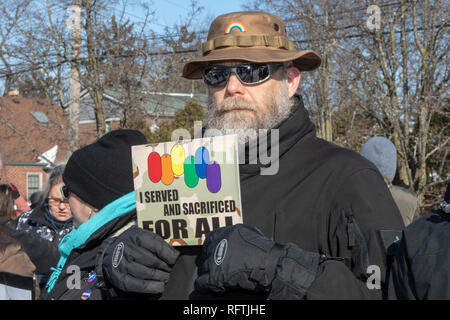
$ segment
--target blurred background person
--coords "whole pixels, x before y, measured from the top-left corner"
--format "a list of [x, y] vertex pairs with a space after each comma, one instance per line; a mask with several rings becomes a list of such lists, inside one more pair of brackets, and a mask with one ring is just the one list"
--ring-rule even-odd
[[[3, 269], [0, 267], [1, 270], [15, 270], [17, 271], [10, 271], [26, 275], [30, 275], [31, 269], [36, 275], [39, 283], [43, 288], [51, 272], [51, 267], [55, 266], [59, 259], [59, 254], [57, 246], [33, 233], [29, 233], [22, 230], [16, 230], [17, 220], [14, 220], [15, 216], [13, 197], [13, 191], [9, 184], [0, 184], [0, 231], [3, 235], [3, 258], [0, 258], [7, 266], [15, 265], [11, 261], [20, 261], [24, 265], [15, 269]], [[32, 268], [28, 263], [31, 258]], [[7, 258], [11, 260], [6, 264]]]
[[[24, 212], [28, 211], [31, 209], [28, 205], [24, 198], [20, 195], [19, 191], [15, 185], [11, 183], [8, 184], [13, 192], [13, 196], [14, 206], [15, 216], [11, 219], [15, 219], [19, 216]], [[3, 157], [1, 153], [0, 154], [0, 182], [2, 179], [2, 173], [4, 166]]]
[[37, 191], [33, 193], [32, 193], [30, 197], [30, 208], [33, 209], [39, 206], [45, 199], [45, 195], [43, 191]]
[[21, 196], [18, 189], [14, 184], [10, 183], [9, 184], [9, 185], [13, 193], [12, 193], [14, 204], [14, 210], [15, 214], [14, 219], [17, 219], [21, 214], [30, 210], [31, 210], [30, 206], [28, 204], [25, 199]]
[[[23, 249], [20, 243], [8, 234], [10, 230], [14, 230], [10, 228], [14, 223], [13, 219], [15, 218], [14, 204], [13, 199], [13, 189], [7, 184], [0, 184], [0, 271], [4, 271], [27, 276], [35, 276], [36, 267], [35, 266], [30, 259], [28, 255]], [[39, 296], [40, 290], [37, 281], [35, 290], [36, 298]]]
[[72, 231], [73, 227], [73, 219], [69, 204], [63, 197], [61, 193], [61, 187], [64, 185], [62, 179], [62, 174], [64, 170], [64, 166], [57, 166], [51, 171], [47, 182], [43, 192], [42, 201], [33, 209], [22, 214], [18, 220], [16, 229], [35, 234], [51, 242], [57, 247], [63, 237]]
[[[14, 239], [3, 232], [2, 228], [0, 228], [0, 271], [6, 271], [6, 272], [18, 274], [26, 276], [34, 277], [35, 286], [34, 290], [35, 294], [35, 299], [39, 298], [40, 292], [40, 288], [35, 274], [36, 268], [30, 259], [28, 255], [22, 248], [19, 242]], [[12, 297], [8, 297], [8, 299], [15, 299]]]
[[388, 277], [388, 299], [413, 300], [450, 300], [450, 294], [450, 179], [447, 183], [447, 188], [443, 200], [437, 209], [416, 220], [403, 230], [401, 240], [393, 244], [394, 259]]
[[[150, 299], [162, 293], [168, 280], [171, 269], [179, 253], [159, 236], [148, 230], [143, 230], [136, 225], [136, 203], [133, 180], [131, 146], [148, 143], [145, 137], [140, 131], [120, 129], [109, 132], [97, 141], [74, 152], [67, 163], [63, 177], [65, 183], [63, 196], [68, 198], [73, 213], [75, 229], [63, 239], [59, 247], [61, 257], [41, 295], [41, 299], [58, 300], [84, 300], [133, 299], [137, 298]], [[72, 276], [71, 266], [78, 266], [80, 270], [80, 278], [85, 279], [78, 288], [69, 288], [67, 284]], [[135, 263], [136, 260], [140, 260], [139, 264]]]
[[401, 214], [405, 226], [409, 225], [412, 221], [420, 216], [419, 205], [417, 195], [411, 190], [398, 186], [392, 184], [397, 168], [397, 151], [393, 143], [384, 137], [377, 136], [371, 138], [365, 143], [360, 152], [361, 155], [371, 161], [375, 165], [382, 175]]
[[0, 184], [0, 221], [3, 225], [5, 223], [12, 227], [14, 224], [13, 219], [15, 219], [15, 214], [13, 198], [13, 191], [9, 185], [7, 184]]

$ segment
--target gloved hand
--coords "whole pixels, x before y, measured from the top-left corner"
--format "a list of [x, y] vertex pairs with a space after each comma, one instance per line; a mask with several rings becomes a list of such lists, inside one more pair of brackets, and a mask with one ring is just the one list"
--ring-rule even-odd
[[199, 276], [195, 282], [196, 289], [201, 292], [224, 292], [230, 289], [239, 288], [259, 292], [267, 292], [269, 299], [302, 299], [315, 277], [320, 258], [319, 254], [305, 251], [292, 244], [282, 245], [276, 243], [264, 236], [259, 230], [242, 224], [215, 229], [207, 235], [203, 245]]
[[97, 265], [102, 266], [105, 277], [112, 285], [120, 290], [128, 292], [158, 294], [163, 292], [165, 285], [168, 281], [171, 269], [178, 257], [179, 251], [175, 249], [168, 244], [158, 235], [150, 231], [133, 226], [119, 236], [106, 240], [102, 245], [97, 256]]

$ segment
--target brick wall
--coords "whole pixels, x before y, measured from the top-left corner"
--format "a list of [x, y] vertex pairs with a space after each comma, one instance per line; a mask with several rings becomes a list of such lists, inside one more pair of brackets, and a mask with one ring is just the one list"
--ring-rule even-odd
[[[91, 122], [87, 122], [81, 123], [79, 125], [79, 133], [80, 145], [81, 147], [90, 144], [94, 142], [98, 139], [97, 136], [96, 125], [95, 121]], [[110, 122], [110, 131], [113, 130], [119, 129], [120, 125], [120, 121], [115, 120]]]
[[28, 194], [28, 180], [29, 175], [34, 175], [38, 176], [39, 189], [41, 190], [45, 184], [48, 176], [46, 172], [44, 171], [42, 166], [18, 166], [6, 165], [3, 170], [1, 180], [3, 182], [13, 183], [18, 189], [21, 195], [28, 201], [31, 194]]

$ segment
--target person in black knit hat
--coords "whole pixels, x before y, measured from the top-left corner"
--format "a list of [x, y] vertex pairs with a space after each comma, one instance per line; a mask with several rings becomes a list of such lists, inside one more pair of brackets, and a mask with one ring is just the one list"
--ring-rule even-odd
[[[170, 246], [159, 236], [150, 231], [141, 229], [136, 226], [136, 206], [132, 173], [131, 145], [147, 144], [145, 136], [140, 131], [120, 129], [110, 132], [95, 142], [74, 152], [67, 163], [63, 175], [65, 185], [62, 189], [63, 196], [67, 197], [72, 211], [75, 229], [62, 240], [59, 247], [61, 257], [44, 290], [41, 299], [96, 299], [157, 298], [163, 291], [171, 270], [180, 252]], [[133, 262], [137, 259], [141, 262], [138, 266]]]
[[146, 144], [146, 138], [141, 132], [133, 130], [116, 130], [104, 136], [96, 142], [74, 152], [67, 163], [66, 168], [63, 174], [63, 179], [66, 186], [82, 200], [87, 203], [98, 209], [102, 209], [104, 206], [118, 198], [134, 190], [132, 172], [131, 145]]
[[449, 179], [444, 198], [437, 209], [418, 219], [403, 230], [401, 240], [395, 243], [393, 248], [394, 256], [389, 276], [388, 295], [389, 299], [412, 300], [450, 300], [450, 183]]

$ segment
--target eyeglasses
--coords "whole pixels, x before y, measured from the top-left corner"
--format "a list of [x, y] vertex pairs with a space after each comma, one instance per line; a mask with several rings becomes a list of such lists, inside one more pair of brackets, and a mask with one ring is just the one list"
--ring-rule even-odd
[[60, 206], [61, 203], [66, 204], [68, 204], [68, 199], [49, 198], [47, 198], [48, 200], [49, 205], [56, 206]]
[[64, 185], [62, 186], [61, 186], [60, 190], [62, 195], [64, 199], [64, 200], [68, 200], [68, 198], [71, 192], [69, 188], [67, 187], [69, 186]]
[[247, 63], [243, 63], [232, 67], [218, 65], [207, 67], [203, 70], [203, 77], [204, 81], [208, 86], [216, 88], [224, 86], [228, 81], [232, 71], [240, 81], [242, 83], [248, 85], [252, 85], [261, 83], [269, 79], [282, 65], [282, 63], [267, 63], [263, 64]]

